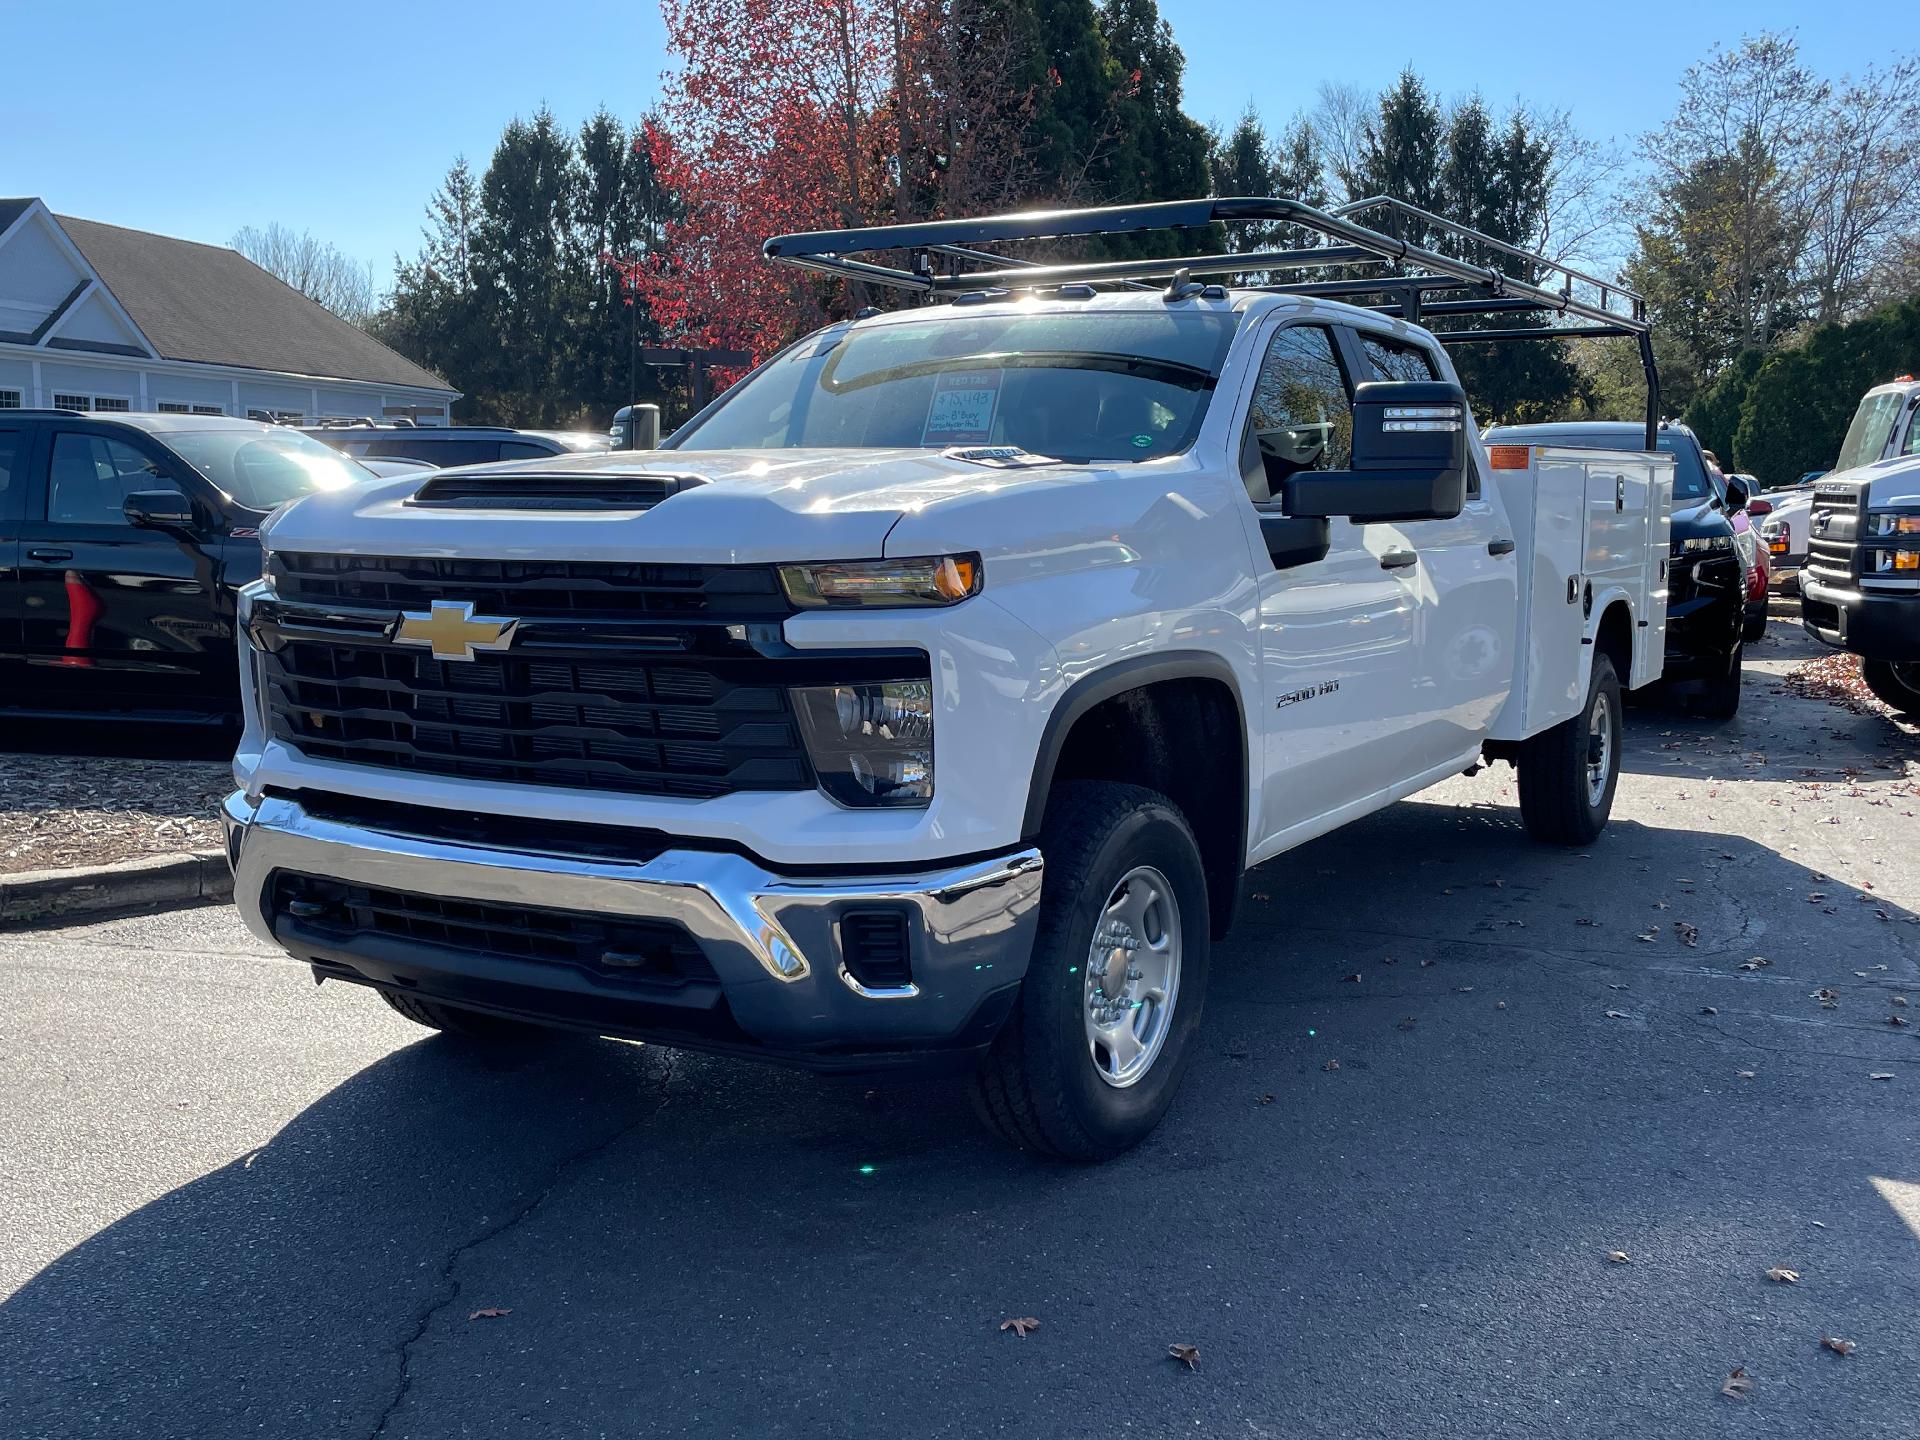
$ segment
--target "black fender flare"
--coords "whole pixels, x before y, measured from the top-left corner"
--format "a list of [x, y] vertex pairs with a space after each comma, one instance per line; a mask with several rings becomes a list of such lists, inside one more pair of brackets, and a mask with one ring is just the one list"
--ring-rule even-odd
[[1233, 668], [1222, 656], [1209, 651], [1170, 651], [1120, 660], [1072, 681], [1046, 720], [1034, 765], [1022, 827], [1022, 839], [1031, 840], [1040, 834], [1057, 763], [1074, 724], [1094, 707], [1127, 691], [1170, 680], [1205, 679], [1224, 683], [1238, 710], [1242, 784], [1239, 788], [1239, 841], [1244, 865], [1247, 799], [1250, 780], [1247, 712]]

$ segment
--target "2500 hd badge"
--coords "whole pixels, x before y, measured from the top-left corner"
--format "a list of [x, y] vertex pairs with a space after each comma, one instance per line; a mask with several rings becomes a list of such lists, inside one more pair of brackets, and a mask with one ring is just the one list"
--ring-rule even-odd
[[1339, 680], [1330, 680], [1282, 694], [1276, 699], [1276, 709], [1283, 709], [1302, 702], [1337, 692], [1341, 686]]

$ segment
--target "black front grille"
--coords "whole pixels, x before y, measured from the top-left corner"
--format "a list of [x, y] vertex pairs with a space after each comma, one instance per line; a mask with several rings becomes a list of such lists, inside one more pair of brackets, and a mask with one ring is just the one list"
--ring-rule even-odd
[[623, 653], [588, 659], [483, 654], [470, 661], [441, 661], [422, 651], [379, 645], [341, 645], [318, 640], [289, 640], [262, 654], [267, 718], [271, 733], [311, 757], [449, 776], [701, 799], [746, 790], [808, 790], [814, 783], [784, 687], [765, 677], [766, 661], [639, 658]]
[[681, 926], [665, 920], [605, 916], [440, 897], [341, 882], [283, 871], [275, 876], [270, 899], [273, 914], [310, 929], [375, 936], [491, 957], [527, 960], [576, 968], [598, 980], [656, 988], [717, 981], [716, 975], [699, 946]]
[[476, 613], [515, 616], [524, 619], [670, 617], [778, 618], [793, 613], [773, 567], [565, 561], [531, 561], [362, 556], [275, 551], [267, 568], [277, 598], [288, 602], [397, 611], [427, 609], [434, 600], [470, 601]]

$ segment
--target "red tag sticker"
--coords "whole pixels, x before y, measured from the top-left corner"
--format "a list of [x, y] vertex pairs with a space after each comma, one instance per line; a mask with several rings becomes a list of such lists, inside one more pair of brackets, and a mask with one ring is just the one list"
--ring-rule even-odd
[[923, 436], [923, 445], [946, 446], [984, 443], [990, 439], [1003, 372], [998, 370], [944, 372], [937, 377]]

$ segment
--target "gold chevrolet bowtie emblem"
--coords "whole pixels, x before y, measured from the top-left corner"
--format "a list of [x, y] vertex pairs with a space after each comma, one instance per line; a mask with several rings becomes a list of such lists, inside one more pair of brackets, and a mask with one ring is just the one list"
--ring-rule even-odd
[[428, 647], [436, 659], [472, 661], [479, 650], [497, 651], [510, 648], [519, 620], [512, 618], [476, 616], [471, 603], [435, 600], [427, 613], [403, 612], [393, 635], [395, 643]]

